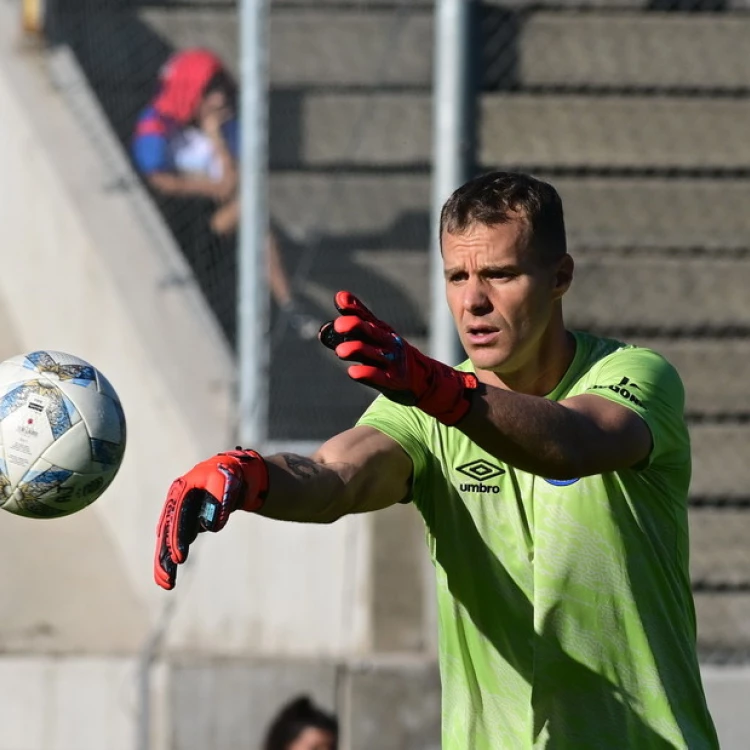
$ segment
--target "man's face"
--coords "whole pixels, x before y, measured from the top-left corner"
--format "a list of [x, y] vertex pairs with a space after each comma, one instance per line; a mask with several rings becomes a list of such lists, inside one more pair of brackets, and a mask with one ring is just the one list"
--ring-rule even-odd
[[[570, 280], [560, 269], [570, 263], [569, 256], [559, 263], [544, 263], [528, 245], [529, 227], [523, 215], [515, 215], [508, 223], [491, 226], [475, 224], [458, 234], [442, 233], [442, 251], [448, 302], [463, 346], [476, 368], [495, 372], [500, 376], [519, 372], [539, 359], [541, 343], [552, 319], [555, 303], [566, 290]], [[568, 268], [572, 274], [572, 262]]]
[[220, 89], [216, 89], [204, 95], [200, 104], [197, 118], [199, 122], [203, 122], [206, 118], [215, 117], [221, 122], [228, 120], [232, 115], [232, 110], [230, 100], [226, 92]]
[[289, 750], [335, 750], [335, 738], [331, 733], [324, 730], [313, 727], [307, 727], [292, 743], [289, 747]]

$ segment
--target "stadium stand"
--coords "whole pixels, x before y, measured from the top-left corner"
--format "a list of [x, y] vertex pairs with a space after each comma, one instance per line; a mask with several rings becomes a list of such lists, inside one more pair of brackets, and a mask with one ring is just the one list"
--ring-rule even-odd
[[[693, 541], [692, 562], [702, 658], [709, 661], [737, 661], [750, 654], [750, 460], [750, 396], [743, 373], [750, 371], [750, 212], [750, 140], [746, 137], [750, 114], [750, 18], [732, 3], [645, 3], [640, 0], [543, 2], [486, 2], [479, 9], [477, 64], [481, 69], [475, 156], [477, 169], [510, 168], [532, 171], [558, 185], [566, 205], [571, 250], [577, 261], [576, 290], [567, 307], [570, 324], [651, 345], [673, 361], [684, 377], [694, 452], [691, 518]], [[431, 145], [432, 2], [276, 1], [271, 4], [271, 209], [287, 238], [298, 288], [317, 315], [325, 317], [333, 290], [351, 287], [416, 345], [426, 344], [427, 258]], [[177, 2], [129, 3], [107, 13], [109, 34], [130, 40], [128, 47], [93, 44], [82, 22], [63, 24], [56, 31], [73, 44], [120, 137], [125, 141], [155, 69], [171, 49], [199, 44], [219, 48], [230, 65], [238, 66], [237, 13], [234, 3], [210, 0]], [[283, 349], [274, 343], [272, 413], [274, 437], [315, 440], [350, 424], [369, 399], [310, 345]], [[323, 407], [313, 396], [321, 381], [338, 396]]]

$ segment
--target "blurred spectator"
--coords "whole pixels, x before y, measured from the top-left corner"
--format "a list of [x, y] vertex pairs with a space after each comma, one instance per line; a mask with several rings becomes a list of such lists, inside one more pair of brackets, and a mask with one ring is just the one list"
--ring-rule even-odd
[[338, 722], [335, 716], [326, 712], [314, 705], [307, 696], [299, 696], [283, 707], [271, 723], [262, 750], [336, 750], [338, 743]]
[[[206, 49], [191, 48], [173, 54], [162, 69], [156, 95], [138, 118], [132, 145], [133, 158], [138, 169], [155, 192], [164, 197], [209, 200], [213, 206], [209, 220], [211, 231], [221, 237], [235, 235], [239, 222], [239, 128], [237, 114], [237, 85], [218, 56]], [[273, 298], [296, 330], [305, 338], [314, 338], [319, 327], [313, 320], [297, 311], [282, 261], [277, 238], [270, 232], [267, 245], [269, 282]]]

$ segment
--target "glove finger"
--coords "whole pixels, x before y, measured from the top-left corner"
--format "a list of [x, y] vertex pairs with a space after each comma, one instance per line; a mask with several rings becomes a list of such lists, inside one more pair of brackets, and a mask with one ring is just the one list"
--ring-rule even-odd
[[394, 339], [392, 332], [381, 324], [377, 324], [364, 320], [358, 316], [352, 315], [338, 317], [333, 323], [334, 331], [343, 336], [344, 340], [361, 339], [366, 339], [380, 346], [386, 346], [393, 345]]
[[335, 296], [334, 303], [338, 311], [343, 315], [356, 315], [364, 320], [375, 323], [380, 323], [379, 319], [354, 295], [346, 291], [339, 291]]
[[166, 590], [172, 590], [175, 586], [176, 582], [177, 566], [169, 557], [165, 545], [161, 553], [157, 550], [154, 569], [154, 578], [157, 585]]
[[388, 352], [361, 341], [348, 341], [338, 345], [335, 351], [337, 356], [341, 359], [347, 361], [355, 361], [367, 365], [371, 365], [380, 369], [388, 366], [391, 360]]
[[167, 525], [167, 520], [171, 515], [173, 511], [168, 498], [162, 510], [157, 528], [157, 538], [154, 561], [154, 577], [156, 584], [167, 590], [173, 589], [175, 585], [177, 566], [173, 561], [170, 554], [166, 539]]
[[176, 507], [174, 515], [168, 529], [167, 538], [167, 544], [172, 561], [178, 565], [184, 563], [188, 558], [190, 546], [196, 538], [201, 529], [199, 515], [203, 502], [204, 490], [192, 488], [185, 492]]
[[329, 321], [322, 326], [318, 335], [319, 341], [328, 348], [335, 351], [336, 348], [339, 344], [344, 342], [344, 337], [337, 333], [335, 330], [333, 321]]
[[407, 389], [399, 388], [394, 388], [394, 384], [393, 379], [388, 372], [380, 368], [368, 365], [353, 365], [348, 368], [348, 373], [351, 379], [376, 389], [392, 401], [409, 406], [415, 406], [418, 400], [414, 393]]

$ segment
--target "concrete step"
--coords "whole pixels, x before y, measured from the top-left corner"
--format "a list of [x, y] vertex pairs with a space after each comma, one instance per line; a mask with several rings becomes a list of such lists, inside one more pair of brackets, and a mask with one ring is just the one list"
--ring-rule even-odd
[[[273, 86], [297, 87], [310, 85], [319, 87], [431, 85], [432, 53], [432, 24], [430, 8], [415, 9], [406, 4], [401, 10], [366, 8], [354, 14], [351, 9], [325, 8], [275, 9], [270, 18], [270, 79]], [[207, 45], [221, 51], [228, 64], [236, 71], [239, 61], [238, 23], [236, 11], [229, 6], [220, 10], [158, 7], [141, 9], [140, 17], [174, 47]]]
[[646, 255], [632, 258], [602, 255], [599, 259], [588, 255], [577, 262], [572, 291], [565, 299], [566, 317], [571, 327], [617, 329], [642, 328], [653, 330], [692, 330], [704, 328], [750, 328], [750, 259], [662, 257]]
[[318, 240], [322, 245], [336, 250], [354, 247], [397, 247], [426, 250], [429, 240], [430, 176], [409, 173], [379, 174], [272, 172], [270, 176], [269, 193], [270, 209], [275, 221], [303, 244]]
[[[561, 193], [565, 207], [569, 244], [573, 252], [580, 247], [605, 248], [650, 248], [699, 247], [707, 250], [750, 247], [750, 180], [637, 178], [574, 178], [551, 177], [550, 181]], [[389, 174], [358, 174], [343, 170], [335, 173], [279, 172], [271, 173], [270, 194], [273, 213], [278, 222], [299, 238], [319, 235], [335, 245], [379, 241], [385, 246], [415, 249], [429, 247], [430, 175], [406, 172]]]
[[637, 248], [682, 247], [711, 249], [745, 248], [750, 245], [750, 213], [746, 209], [750, 196], [750, 180], [741, 179], [619, 178], [553, 178], [549, 179], [563, 197], [570, 245], [574, 248], [583, 246], [616, 248], [631, 247]]
[[505, 64], [515, 80], [505, 81], [522, 86], [671, 88], [712, 89], [750, 88], [750, 67], [746, 64], [750, 51], [750, 19], [746, 16], [628, 12], [582, 13], [574, 11], [544, 11], [531, 14], [520, 25], [517, 43], [505, 43], [500, 34], [486, 42], [496, 59], [498, 68]]
[[691, 508], [690, 513], [691, 555], [691, 578], [703, 584], [718, 586], [750, 584], [750, 549], [747, 542], [750, 537], [750, 509], [731, 509]]
[[[517, 168], [660, 169], [706, 170], [739, 169], [750, 166], [750, 141], [745, 136], [746, 124], [750, 115], [750, 100], [727, 98], [676, 97], [672, 98], [641, 96], [537, 96], [520, 94], [487, 96], [482, 99], [479, 159], [484, 166], [500, 165]], [[404, 144], [397, 154], [405, 156], [410, 153], [406, 147], [411, 130], [406, 128], [419, 120], [417, 113], [413, 112], [402, 131]], [[389, 101], [384, 107], [397, 109], [403, 102]]]
[[621, 10], [642, 10], [650, 12], [667, 11], [678, 13], [683, 12], [708, 11], [721, 11], [744, 10], [748, 7], [747, 0], [539, 0], [486, 0], [483, 4], [493, 9], [535, 10], [539, 8], [548, 8], [552, 10], [563, 9], [586, 12], [596, 10], [616, 11]]
[[191, 7], [192, 3], [184, 4], [147, 6], [138, 9], [137, 16], [141, 24], [164, 44], [173, 50], [196, 46], [207, 47], [219, 53], [227, 66], [237, 75], [239, 71], [239, 21], [237, 9], [228, 3], [195, 3], [195, 7]]
[[739, 593], [719, 593], [697, 592], [694, 597], [695, 601], [698, 630], [698, 643], [702, 658], [711, 658], [713, 654], [722, 655], [732, 651], [747, 651], [750, 647], [750, 595]]
[[749, 495], [750, 479], [750, 424], [695, 424], [690, 427], [693, 456], [693, 479], [690, 489], [691, 496], [705, 498], [720, 498], [724, 497], [745, 498]]
[[[621, 9], [640, 9], [652, 11], [659, 6], [667, 6], [671, 9], [688, 11], [703, 10], [747, 9], [747, 0], [484, 0], [483, 5], [490, 8], [533, 9], [544, 7], [579, 10], [600, 9], [612, 10]], [[272, 9], [291, 8], [303, 6], [310, 6], [323, 8], [358, 9], [365, 7], [380, 7], [396, 10], [405, 6], [421, 8], [430, 8], [434, 6], [434, 0], [324, 0], [272, 0]], [[186, 0], [186, 2], [197, 2], [221, 3], [222, 0]], [[183, 0], [160, 0], [163, 4], [179, 3]], [[153, 2], [153, 0], [144, 0], [144, 2]]]
[[[750, 100], [733, 98], [564, 95], [494, 94], [481, 98], [478, 159], [483, 168], [499, 167], [519, 169], [720, 170], [750, 169], [750, 140], [746, 136], [746, 124], [750, 119]], [[271, 164], [275, 168], [388, 167], [427, 167], [431, 161], [432, 105], [430, 95], [410, 92], [360, 93], [278, 92], [271, 110], [272, 137]]]
[[[742, 16], [684, 15], [670, 13], [545, 11], [519, 16], [500, 9], [501, 16], [494, 19], [489, 8], [479, 28], [484, 40], [485, 79], [499, 86], [609, 87], [719, 89], [750, 87], [750, 72], [744, 62], [750, 51], [750, 20]], [[432, 86], [433, 8], [406, 4], [396, 9], [369, 5], [355, 14], [350, 7], [275, 7], [270, 20], [270, 73], [272, 86]], [[237, 11], [229, 5], [144, 7], [139, 12], [140, 18], [174, 48], [204, 44], [220, 51], [235, 71], [239, 60]], [[694, 53], [699, 46], [702, 52], [700, 59]]]
[[428, 93], [396, 92], [342, 93], [304, 92], [290, 90], [274, 92], [271, 103], [271, 148], [270, 159], [272, 168], [294, 169], [299, 168], [328, 168], [345, 165], [382, 168], [426, 166], [431, 158], [431, 129], [432, 125], [431, 98]]

